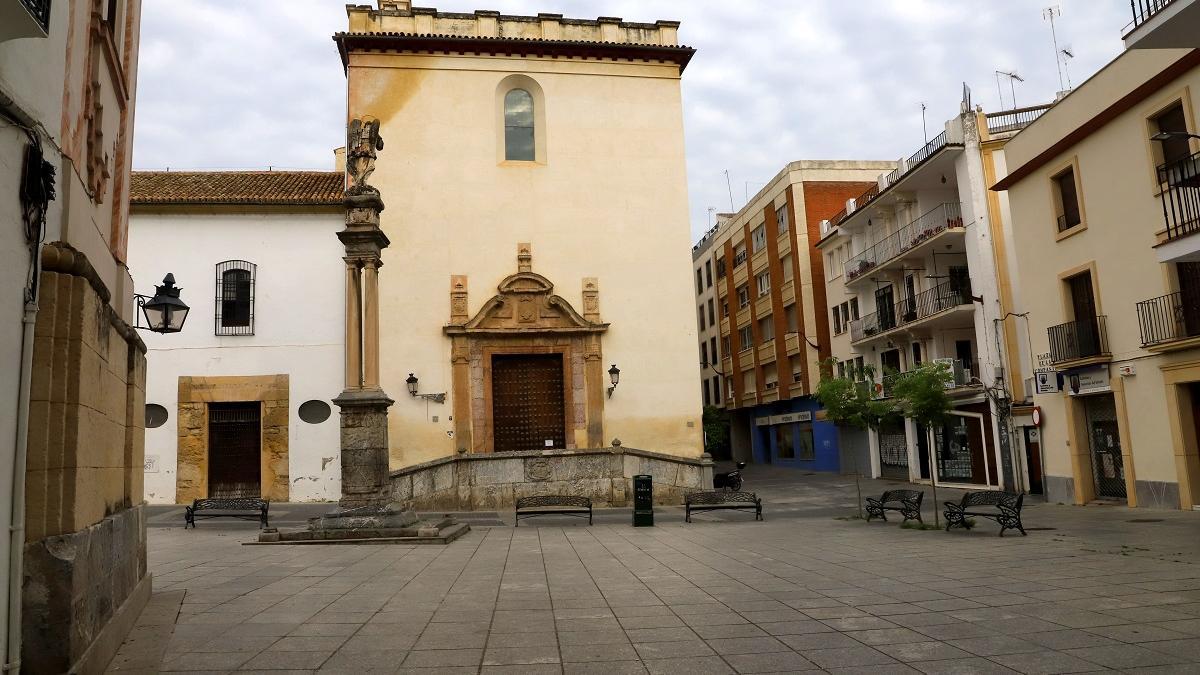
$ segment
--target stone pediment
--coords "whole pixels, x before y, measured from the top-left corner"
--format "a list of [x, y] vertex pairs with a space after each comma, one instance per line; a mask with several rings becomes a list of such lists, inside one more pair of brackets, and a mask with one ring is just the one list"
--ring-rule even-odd
[[600, 333], [607, 330], [608, 324], [588, 320], [565, 299], [553, 293], [553, 284], [546, 278], [530, 271], [521, 271], [504, 279], [498, 286], [498, 294], [488, 300], [476, 315], [463, 323], [450, 323], [444, 330], [449, 335], [474, 334], [504, 334], [555, 333], [563, 334]]

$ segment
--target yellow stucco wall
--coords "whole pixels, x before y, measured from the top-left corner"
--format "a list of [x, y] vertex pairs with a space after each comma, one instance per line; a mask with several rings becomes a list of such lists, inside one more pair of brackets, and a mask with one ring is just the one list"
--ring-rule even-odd
[[[393, 468], [453, 454], [453, 400], [442, 405], [408, 397], [403, 380], [416, 372], [422, 392], [452, 392], [450, 341], [441, 331], [450, 318], [450, 275], [469, 276], [468, 313], [473, 316], [496, 291], [497, 283], [517, 270], [517, 243], [531, 243], [533, 270], [555, 284], [555, 292], [581, 311], [583, 278], [597, 278], [601, 320], [612, 325], [602, 339], [604, 369], [615, 363], [622, 369], [621, 385], [604, 404], [604, 442], [619, 438], [627, 446], [687, 456], [702, 453], [699, 372], [693, 304], [680, 84], [678, 66], [560, 59], [437, 55], [351, 54], [349, 72], [349, 116], [377, 116], [386, 144], [370, 182], [381, 190], [386, 205], [381, 225], [391, 240], [381, 274], [381, 376], [383, 388], [397, 400], [389, 413]], [[502, 162], [501, 81], [520, 73], [536, 82], [542, 150], [537, 163]]]
[[[1016, 277], [1022, 304], [1018, 311], [1028, 311], [1033, 354], [1049, 353], [1048, 327], [1070, 321], [1069, 295], [1061, 278], [1066, 272], [1092, 265], [1098, 314], [1105, 315], [1112, 359], [1111, 372], [1126, 453], [1132, 456], [1133, 467], [1125, 466], [1139, 482], [1179, 482], [1162, 366], [1197, 359], [1197, 350], [1161, 355], [1142, 350], [1136, 304], [1174, 291], [1168, 266], [1159, 262], [1153, 247], [1164, 223], [1155, 177], [1155, 157], [1148, 118], [1182, 96], [1193, 131], [1198, 120], [1188, 101], [1200, 93], [1200, 69], [1194, 69], [1152, 93], [1021, 180], [1009, 190], [1017, 263]], [[1021, 166], [1185, 55], [1188, 50], [1153, 50], [1127, 52], [1007, 144], [1006, 152], [1010, 170]], [[1043, 411], [1043, 450], [1046, 475], [1074, 477], [1076, 502], [1091, 498], [1089, 457], [1082, 417], [1066, 394], [1035, 395], [1034, 401]], [[1057, 231], [1052, 177], [1072, 164], [1076, 167], [1085, 228], [1064, 238]], [[1135, 374], [1123, 377], [1117, 373], [1119, 365], [1133, 366]], [[1068, 416], [1075, 415], [1076, 433]]]

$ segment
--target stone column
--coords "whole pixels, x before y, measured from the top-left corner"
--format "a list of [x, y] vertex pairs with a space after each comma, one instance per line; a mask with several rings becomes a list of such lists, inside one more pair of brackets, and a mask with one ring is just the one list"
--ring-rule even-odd
[[342, 507], [385, 506], [390, 500], [388, 423], [386, 410], [394, 403], [380, 387], [379, 374], [378, 307], [378, 269], [382, 266], [381, 251], [391, 243], [379, 227], [379, 214], [383, 209], [383, 203], [377, 192], [361, 192], [346, 196], [346, 228], [337, 234], [345, 247], [347, 265], [346, 388], [333, 402], [341, 409], [341, 439]]
[[377, 259], [369, 259], [364, 262], [363, 273], [363, 310], [363, 349], [364, 353], [363, 386], [368, 389], [378, 389], [380, 385], [379, 364], [378, 268], [382, 263]]
[[362, 387], [361, 344], [361, 329], [360, 300], [361, 302], [359, 264], [357, 260], [348, 257], [344, 259], [346, 264], [345, 353], [345, 389], [357, 389]]

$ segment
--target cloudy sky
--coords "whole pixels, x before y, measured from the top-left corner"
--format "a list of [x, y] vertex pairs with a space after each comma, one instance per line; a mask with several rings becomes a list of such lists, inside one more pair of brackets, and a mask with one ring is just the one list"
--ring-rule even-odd
[[[681, 41], [699, 50], [683, 77], [693, 239], [707, 228], [710, 206], [720, 211], [738, 208], [788, 161], [799, 159], [894, 159], [911, 154], [923, 144], [921, 103], [925, 103], [930, 138], [957, 112], [964, 82], [972, 88], [974, 102], [989, 110], [1014, 107], [1009, 79], [1002, 76], [999, 94], [995, 70], [1015, 72], [1025, 81], [1014, 83], [1017, 107], [1049, 101], [1060, 87], [1049, 23], [1043, 19], [1043, 8], [1055, 3], [1063, 10], [1056, 22], [1059, 45], [1074, 52], [1066, 71], [1076, 86], [1121, 52], [1120, 30], [1131, 20], [1126, 0], [427, 0], [416, 4], [451, 11], [492, 9], [507, 13], [557, 12], [572, 17], [620, 16], [631, 21], [682, 20]], [[333, 168], [332, 148], [343, 143], [344, 77], [331, 35], [345, 26], [344, 0], [144, 0], [135, 140], [135, 168]]]

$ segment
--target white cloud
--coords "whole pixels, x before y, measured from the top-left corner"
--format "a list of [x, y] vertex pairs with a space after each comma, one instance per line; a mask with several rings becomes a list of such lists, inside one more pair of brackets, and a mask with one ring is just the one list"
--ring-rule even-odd
[[[962, 82], [971, 85], [974, 102], [989, 110], [1000, 109], [994, 71], [1014, 69], [1027, 81], [1015, 86], [1018, 106], [1050, 101], [1059, 88], [1049, 27], [1041, 11], [1055, 0], [694, 0], [487, 0], [440, 0], [441, 10], [495, 9], [507, 13], [559, 12], [571, 17], [620, 16], [630, 20], [681, 19], [681, 41], [699, 50], [683, 78], [693, 236], [705, 230], [709, 207], [730, 208], [724, 170], [730, 171], [735, 208], [791, 159], [893, 159], [913, 153], [923, 142], [919, 102], [927, 103], [930, 135], [958, 111]], [[231, 0], [144, 0], [134, 160], [137, 168], [332, 168], [332, 149], [342, 143], [345, 81], [332, 34], [345, 28], [345, 0], [289, 0], [282, 2]], [[1069, 76], [1076, 85], [1121, 52], [1120, 33], [1130, 10], [1121, 0], [1066, 2], [1057, 25], [1060, 47], [1071, 46], [1076, 56], [1069, 66]], [[1004, 107], [1012, 107], [1008, 83], [1004, 82]]]

